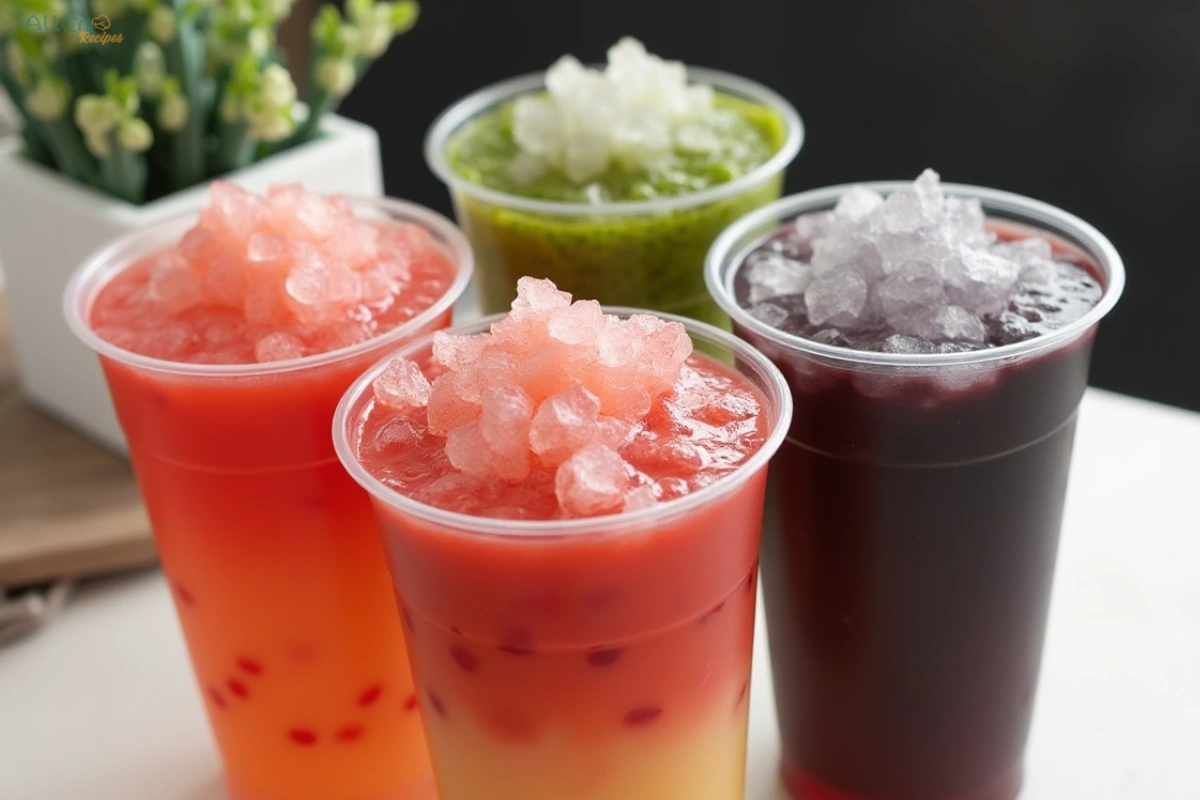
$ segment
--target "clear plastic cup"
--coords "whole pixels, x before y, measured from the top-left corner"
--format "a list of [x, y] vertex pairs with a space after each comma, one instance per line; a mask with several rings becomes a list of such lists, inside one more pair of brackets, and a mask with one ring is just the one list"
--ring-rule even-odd
[[[797, 408], [787, 440], [773, 462], [763, 553], [763, 580], [786, 784], [802, 800], [1011, 800], [1019, 790], [1044, 635], [1077, 410], [1084, 391], [1097, 323], [1115, 304], [1125, 283], [1122, 261], [1108, 240], [1084, 221], [1041, 202], [991, 189], [947, 184], [947, 195], [979, 199], [993, 228], [1018, 235], [1042, 232], [1060, 249], [1089, 261], [1105, 290], [1100, 303], [1080, 320], [1050, 334], [994, 349], [939, 355], [866, 353], [807, 340], [767, 326], [739, 307], [737, 273], [745, 255], [769, 234], [800, 215], [832, 209], [847, 185], [791, 196], [743, 218], [718, 239], [708, 257], [706, 275], [712, 294], [733, 319], [735, 332], [774, 360], [786, 376]], [[887, 195], [905, 184], [880, 182], [866, 186]]]
[[500, 82], [466, 96], [443, 112], [430, 128], [425, 141], [425, 157], [431, 169], [449, 187], [457, 217], [473, 244], [479, 264], [477, 284], [484, 313], [507, 311], [521, 276], [549, 278], [561, 289], [606, 304], [623, 305], [674, 313], [728, 327], [728, 319], [706, 293], [703, 276], [704, 254], [720, 232], [741, 215], [781, 196], [784, 172], [799, 151], [805, 134], [801, 119], [790, 103], [775, 92], [741, 77], [702, 68], [688, 68], [690, 80], [711, 85], [719, 93], [774, 110], [784, 128], [781, 146], [768, 161], [740, 178], [694, 193], [654, 200], [592, 204], [538, 200], [493, 190], [462, 177], [447, 161], [446, 148], [450, 138], [468, 122], [520, 96], [544, 90], [544, 73], [532, 74]]
[[[340, 406], [333, 426], [337, 449], [348, 471], [373, 497], [408, 630], [409, 650], [442, 800], [619, 800], [680, 797], [690, 800], [741, 800], [743, 788], [757, 565], [767, 462], [782, 440], [790, 417], [790, 401], [781, 374], [762, 356], [726, 332], [677, 317], [687, 327], [698, 348], [739, 369], [762, 393], [771, 427], [766, 442], [741, 468], [691, 495], [644, 510], [594, 518], [536, 521], [476, 517], [425, 505], [392, 490], [366, 470], [358, 458], [359, 427], [375, 402], [370, 386], [386, 364], [376, 365], [353, 385]], [[431, 343], [428, 338], [399, 351], [422, 365], [429, 362]], [[500, 316], [454, 329], [458, 333], [480, 332]]]
[[180, 215], [111, 242], [80, 267], [65, 290], [65, 311], [70, 328], [99, 355], [151, 522], [164, 574], [171, 588], [197, 680], [234, 800], [433, 800], [435, 794], [419, 716], [409, 704], [413, 691], [393, 590], [368, 497], [339, 465], [328, 431], [337, 403], [351, 381], [385, 352], [416, 336], [449, 325], [452, 305], [469, 282], [473, 262], [468, 242], [451, 222], [425, 208], [392, 199], [352, 200], [358, 218], [413, 223], [425, 226], [459, 269], [446, 294], [411, 320], [368, 342], [304, 358], [260, 364], [210, 365], [165, 361], [126, 351], [97, 336], [89, 326], [92, 304], [109, 279], [153, 252], [175, 243], [198, 219], [196, 212]]

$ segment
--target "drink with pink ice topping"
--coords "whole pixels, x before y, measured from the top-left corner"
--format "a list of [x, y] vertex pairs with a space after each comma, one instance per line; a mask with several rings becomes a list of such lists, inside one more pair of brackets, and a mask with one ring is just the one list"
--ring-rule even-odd
[[450, 307], [471, 275], [470, 249], [452, 224], [430, 211], [398, 201], [322, 198], [295, 187], [277, 187], [262, 200], [228, 184], [213, 184], [211, 206], [120, 239], [90, 258], [67, 287], [67, 315], [75, 331], [98, 352], [120, 418], [203, 697], [235, 800], [428, 800], [435, 796], [390, 579], [367, 497], [338, 464], [328, 432], [335, 406], [349, 383], [391, 346], [449, 323]]
[[547, 281], [522, 280], [511, 313], [412, 344], [356, 381], [339, 408], [334, 431], [338, 452], [352, 475], [372, 492], [408, 632], [409, 650], [442, 800], [736, 800], [742, 797], [757, 558], [767, 460], [780, 443], [791, 412], [781, 375], [757, 352], [707, 324], [619, 311], [606, 315], [596, 302], [575, 302]]

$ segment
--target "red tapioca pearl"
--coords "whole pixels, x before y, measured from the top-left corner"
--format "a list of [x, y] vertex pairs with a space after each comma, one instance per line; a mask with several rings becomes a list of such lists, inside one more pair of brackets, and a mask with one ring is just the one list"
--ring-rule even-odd
[[242, 657], [236, 661], [238, 667], [244, 672], [249, 675], [256, 676], [261, 675], [263, 670], [262, 665], [258, 662], [250, 658]]
[[426, 692], [429, 701], [430, 707], [441, 716], [446, 716], [446, 709], [441, 699], [436, 694], [431, 691]]
[[503, 652], [519, 656], [525, 656], [534, 654], [536, 650], [532, 633], [526, 629], [515, 629], [506, 634], [498, 648]]
[[175, 593], [180, 602], [187, 606], [192, 606], [195, 604], [195, 600], [194, 596], [189, 589], [180, 583], [176, 582], [174, 586]]
[[479, 659], [474, 655], [461, 646], [456, 645], [451, 648], [450, 653], [455, 662], [459, 665], [460, 668], [469, 673], [475, 672], [479, 665]]
[[743, 683], [735, 700], [734, 709], [736, 710], [740, 708], [746, 699], [748, 694], [749, 682], [747, 681]]
[[721, 602], [708, 612], [703, 615], [699, 620], [699, 625], [705, 625], [711, 622], [724, 607], [725, 603]]
[[228, 706], [222, 693], [211, 685], [207, 687], [207, 694], [214, 705], [219, 708], [224, 709]]
[[289, 731], [288, 735], [291, 740], [297, 744], [303, 746], [310, 746], [316, 744], [317, 740], [317, 735], [313, 731], [306, 729], [294, 728]]
[[377, 684], [371, 686], [362, 692], [358, 698], [357, 702], [360, 707], [368, 707], [377, 701], [382, 693], [382, 686]]
[[659, 706], [649, 705], [632, 708], [625, 716], [623, 721], [625, 726], [634, 727], [640, 727], [651, 723], [659, 718], [663, 714], [663, 709]]
[[337, 741], [349, 743], [358, 739], [363, 735], [364, 730], [362, 726], [356, 725], [347, 725], [339, 730], [336, 735]]
[[417, 708], [417, 697], [415, 693], [411, 693], [403, 702], [403, 709], [407, 712], [411, 712]]
[[594, 667], [606, 667], [615, 663], [621, 656], [621, 649], [617, 648], [609, 648], [590, 651], [586, 656], [587, 662]]
[[503, 709], [492, 709], [487, 715], [489, 726], [498, 734], [507, 739], [515, 741], [530, 741], [536, 737], [536, 725], [533, 719], [522, 712], [509, 708]]
[[236, 679], [231, 678], [227, 682], [227, 687], [231, 693], [241, 698], [247, 698], [249, 693], [248, 689], [245, 685]]

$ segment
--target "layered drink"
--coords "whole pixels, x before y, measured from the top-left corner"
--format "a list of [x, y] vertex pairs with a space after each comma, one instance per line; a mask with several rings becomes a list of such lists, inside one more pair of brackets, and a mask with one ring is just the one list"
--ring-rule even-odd
[[124, 433], [197, 678], [235, 800], [421, 800], [435, 796], [387, 566], [367, 496], [344, 472], [334, 454], [329, 428], [337, 402], [351, 381], [391, 346], [449, 324], [451, 305], [468, 281], [472, 262], [466, 242], [451, 224], [432, 212], [399, 201], [322, 198], [295, 186], [275, 187], [261, 199], [230, 184], [213, 184], [209, 207], [115, 241], [83, 266], [67, 289], [67, 313], [74, 330], [98, 352]]
[[757, 567], [766, 461], [784, 436], [790, 408], [782, 378], [766, 359], [727, 334], [705, 325], [628, 312], [607, 313], [594, 301], [573, 302], [548, 281], [522, 280], [511, 313], [411, 346], [371, 371], [346, 395], [334, 426], [340, 454], [354, 477], [372, 492], [395, 579], [442, 800], [735, 800], [742, 796]]

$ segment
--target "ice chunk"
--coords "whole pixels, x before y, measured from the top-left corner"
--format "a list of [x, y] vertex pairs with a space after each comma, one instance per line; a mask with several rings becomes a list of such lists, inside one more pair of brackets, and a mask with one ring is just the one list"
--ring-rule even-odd
[[398, 357], [393, 359], [373, 383], [373, 391], [377, 401], [385, 406], [399, 410], [426, 407], [430, 399], [430, 383], [418, 365], [407, 359]]
[[983, 342], [986, 338], [986, 332], [981, 320], [969, 311], [959, 306], [951, 305], [939, 308], [936, 312], [933, 319], [933, 330], [939, 338], [954, 341]]
[[1006, 307], [1009, 295], [1019, 276], [1019, 269], [1016, 262], [983, 250], [960, 246], [953, 256], [943, 263], [943, 276], [950, 301], [980, 315], [997, 312]]
[[808, 265], [775, 253], [761, 253], [747, 260], [746, 275], [749, 286], [749, 302], [756, 303], [782, 295], [802, 294], [812, 281], [812, 270]]
[[[841, 197], [834, 210], [835, 215], [840, 218], [852, 222], [858, 222], [865, 219], [884, 203], [884, 198], [876, 192], [860, 186], [854, 186], [847, 190]], [[802, 235], [810, 235], [813, 231], [801, 231]]]
[[876, 294], [883, 315], [888, 324], [899, 330], [909, 318], [945, 303], [945, 293], [940, 275], [932, 265], [923, 261], [908, 261], [894, 271], [877, 287]]
[[595, 342], [604, 324], [604, 316], [599, 303], [595, 301], [579, 301], [567, 307], [554, 310], [551, 314], [547, 329], [551, 338], [566, 344], [585, 344]]
[[885, 339], [880, 348], [881, 352], [890, 353], [915, 354], [926, 354], [936, 352], [935, 346], [927, 340], [917, 337], [900, 334], [893, 334]]
[[853, 327], [858, 321], [866, 305], [868, 290], [864, 277], [852, 268], [832, 271], [813, 280], [805, 292], [805, 299], [811, 323], [818, 325], [828, 324], [840, 327]]
[[529, 437], [530, 448], [548, 467], [561, 463], [582, 446], [594, 440], [597, 434], [597, 423], [600, 412], [600, 402], [596, 395], [577, 382], [566, 390], [543, 401], [533, 416]]
[[255, 347], [255, 355], [258, 362], [267, 362], [300, 358], [306, 355], [306, 349], [302, 340], [290, 333], [285, 331], [270, 333], [258, 341]]
[[521, 277], [517, 283], [517, 296], [513, 301], [511, 305], [512, 310], [520, 316], [520, 312], [531, 311], [537, 312], [562, 308], [566, 308], [571, 305], [572, 298], [570, 294], [559, 290], [551, 281], [544, 279], [539, 280], [529, 277]]
[[780, 306], [769, 302], [762, 302], [752, 306], [748, 310], [751, 315], [771, 327], [780, 328], [789, 320], [789, 314], [787, 310]]
[[621, 506], [631, 479], [632, 468], [611, 448], [599, 443], [588, 445], [575, 453], [560, 465], [555, 476], [555, 493], [563, 510], [573, 516], [589, 516], [615, 510]]

